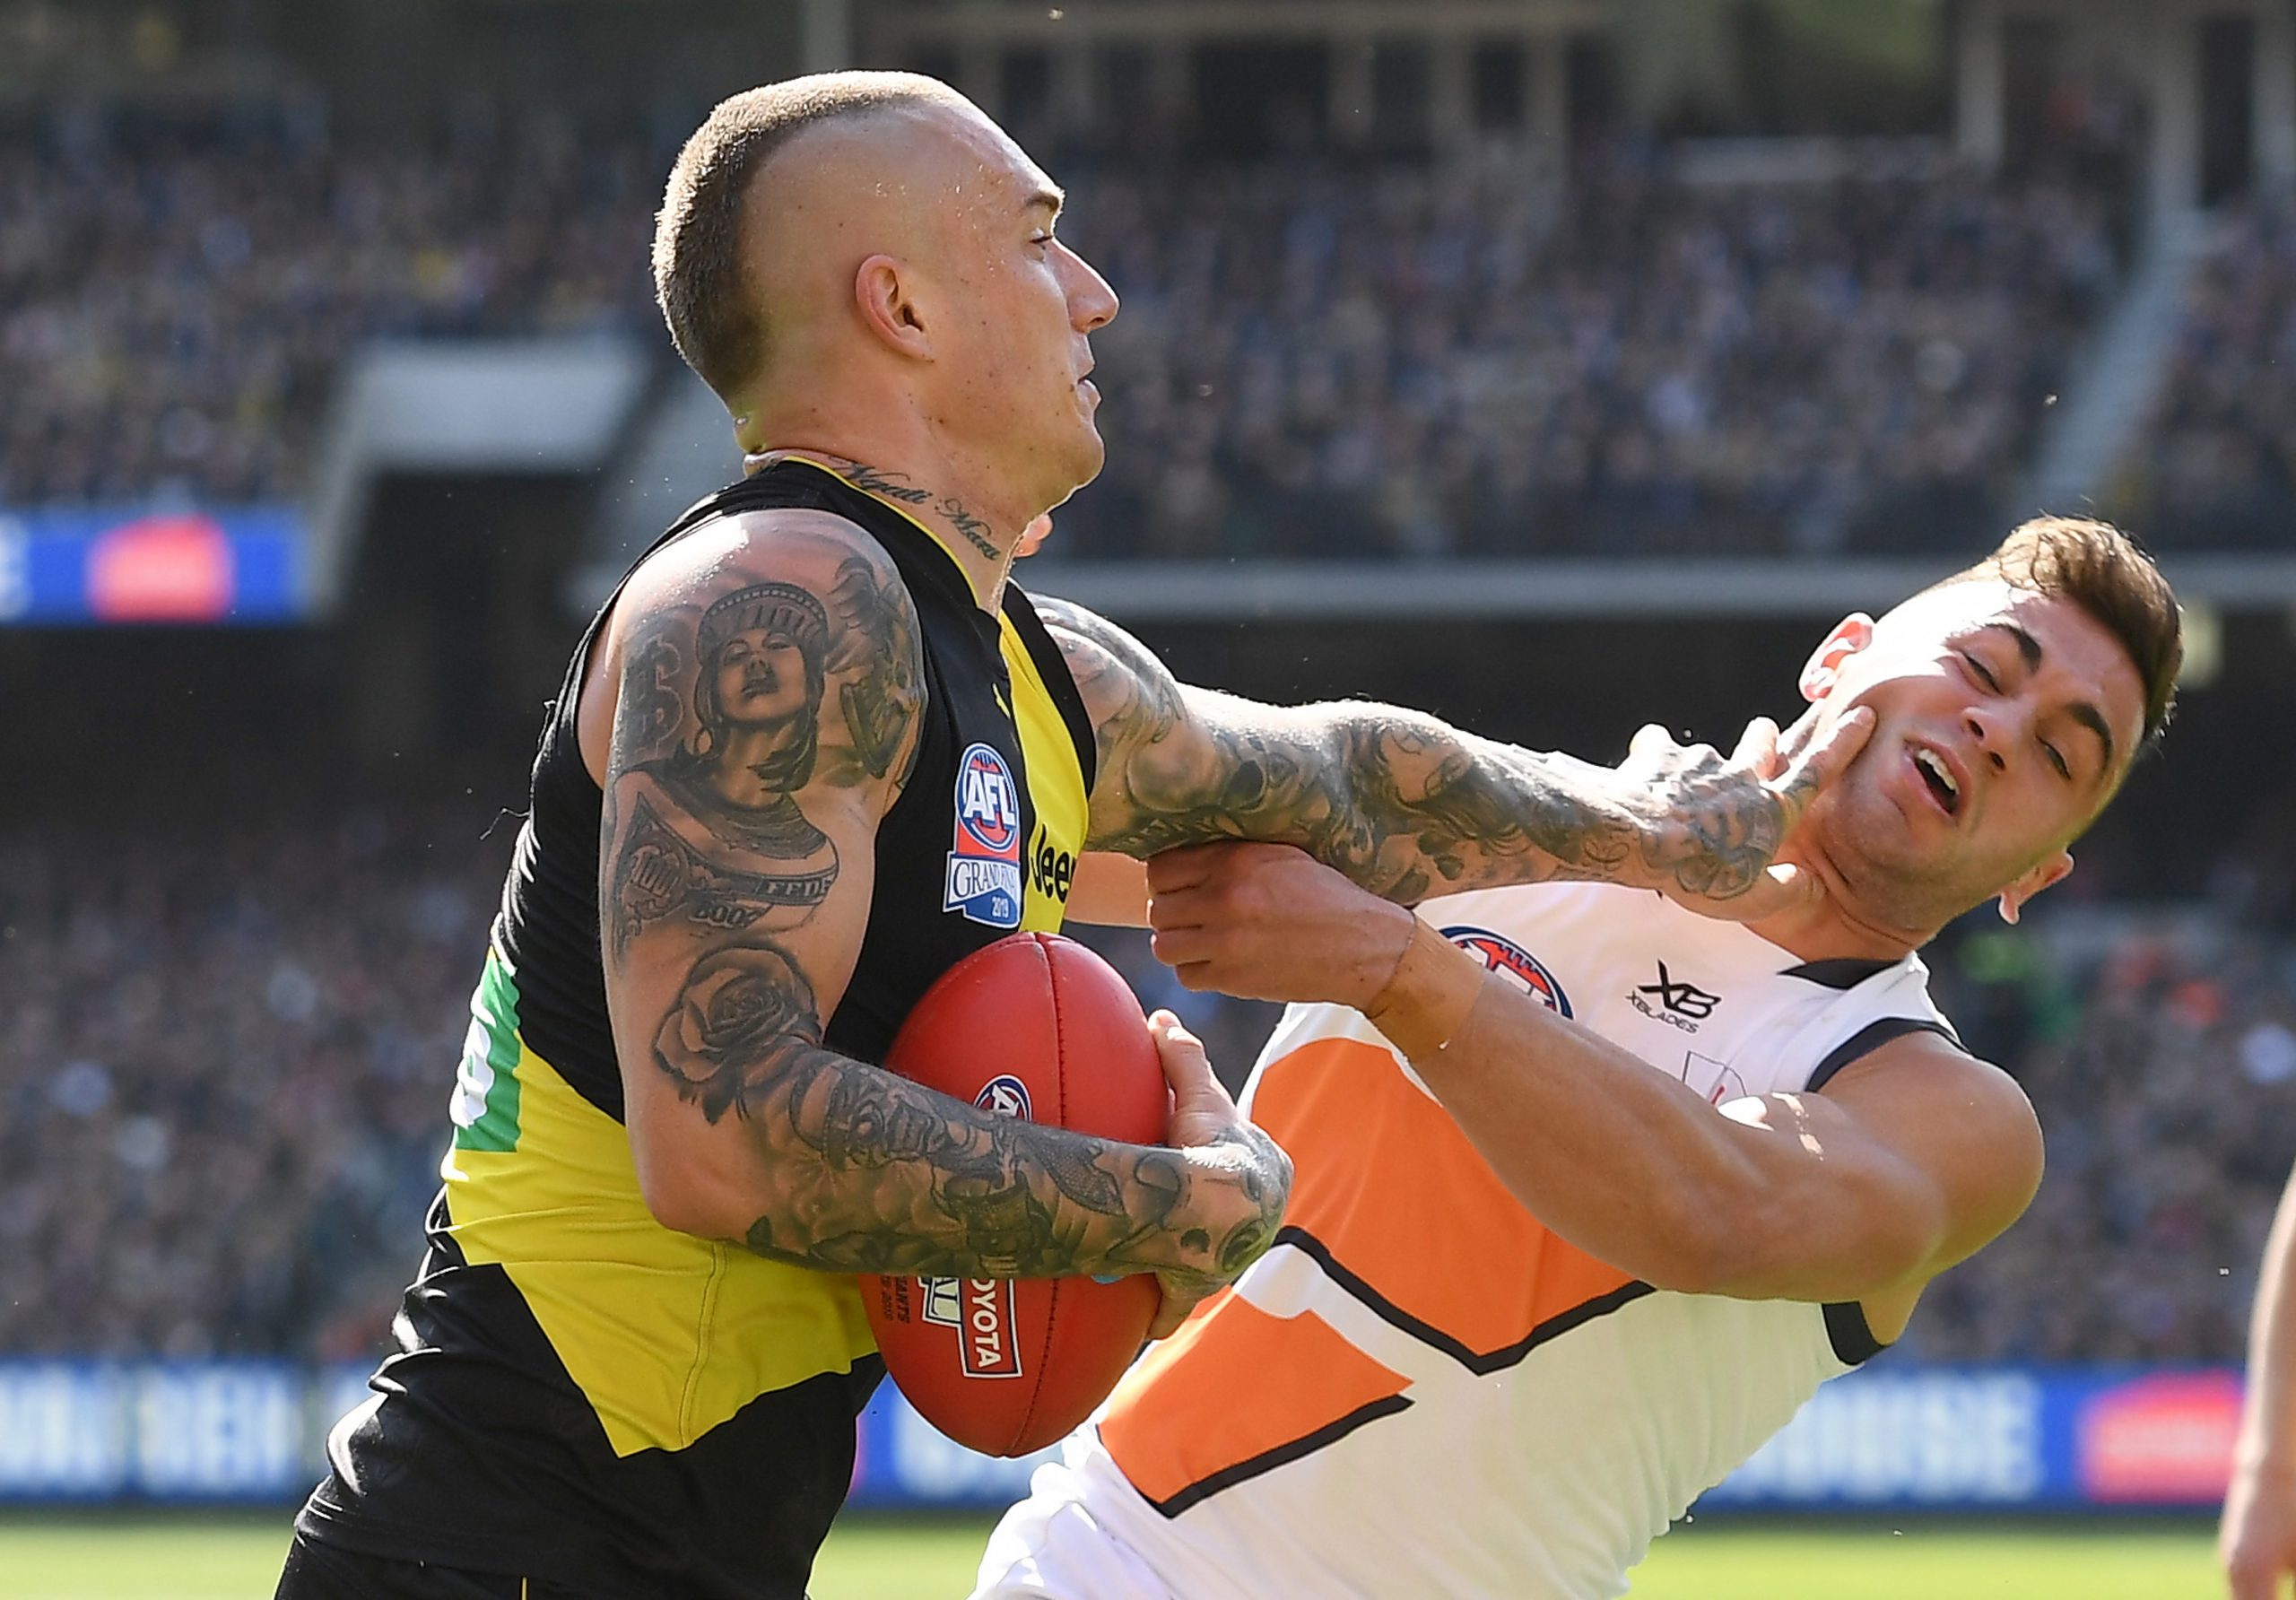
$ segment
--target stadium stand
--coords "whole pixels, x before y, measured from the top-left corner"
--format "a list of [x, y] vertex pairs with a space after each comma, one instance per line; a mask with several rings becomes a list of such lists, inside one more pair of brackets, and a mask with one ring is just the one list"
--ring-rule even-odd
[[2296, 370], [2289, 363], [2296, 341], [2296, 208], [2281, 196], [2240, 204], [2214, 223], [2210, 249], [2188, 291], [2180, 333], [2131, 492], [2165, 547], [2256, 548], [2285, 544], [2296, 508]]
[[[1989, 517], [2031, 446], [2033, 422], [2117, 279], [2110, 188], [2072, 178], [1987, 182], [1921, 157], [1832, 184], [1696, 187], [1627, 147], [1588, 152], [1563, 184], [1504, 143], [1461, 162], [1355, 164], [1328, 156], [1225, 167], [1055, 159], [1076, 188], [1071, 232], [1127, 299], [1099, 347], [1113, 468], [1066, 513], [1074, 548], [1116, 556], [1756, 552], [1931, 546]], [[320, 118], [73, 124], [0, 143], [0, 504], [130, 503], [171, 493], [220, 502], [290, 499], [300, 491], [337, 362], [370, 338], [652, 326], [645, 270], [646, 222], [666, 155], [642, 136], [473, 119], [395, 149], [333, 142]]]
[[1814, 185], [1702, 188], [1623, 150], [1587, 159], [1563, 186], [1527, 178], [1520, 152], [1502, 147], [1454, 169], [1279, 166], [1171, 178], [1093, 171], [1077, 178], [1075, 235], [1127, 300], [1125, 311], [1098, 340], [1111, 466], [1065, 517], [1094, 551], [1160, 556], [1759, 552], [1931, 547], [1990, 514], [2031, 443], [2033, 421], [2117, 277], [2108, 194], [2061, 181], [1996, 186], [1934, 164]]
[[167, 493], [222, 502], [286, 500], [298, 492], [338, 361], [361, 340], [623, 326], [649, 314], [645, 243], [662, 169], [642, 141], [589, 136], [545, 118], [500, 130], [479, 117], [393, 149], [332, 143], [322, 121], [267, 116], [240, 119], [143, 118], [77, 122], [0, 138], [0, 504], [133, 503]]

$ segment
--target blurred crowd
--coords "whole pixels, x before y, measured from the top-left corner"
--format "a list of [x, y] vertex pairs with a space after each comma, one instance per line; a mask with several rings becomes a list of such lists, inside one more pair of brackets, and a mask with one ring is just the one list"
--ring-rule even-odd
[[649, 313], [645, 248], [661, 174], [641, 143], [580, 136], [570, 125], [539, 118], [500, 128], [482, 117], [397, 148], [343, 147], [328, 138], [323, 119], [268, 116], [245, 123], [61, 123], [39, 134], [0, 136], [0, 504], [137, 502], [169, 494], [228, 502], [290, 499], [303, 487], [339, 361], [369, 338], [626, 326]]
[[[2118, 278], [2109, 185], [2069, 178], [1988, 183], [1919, 155], [1840, 181], [1721, 187], [1688, 182], [1648, 151], [1593, 149], [1564, 179], [1515, 145], [1437, 165], [1305, 156], [1245, 166], [1097, 155], [1058, 165], [1074, 190], [1068, 231], [1125, 296], [1125, 314], [1097, 341], [1111, 467], [1068, 511], [1077, 548], [1111, 556], [1826, 550], [1957, 544], [1993, 517], [2074, 349]], [[652, 138], [477, 117], [394, 149], [335, 142], [321, 118], [273, 117], [236, 126], [70, 124], [0, 137], [0, 503], [132, 501], [172, 492], [226, 501], [291, 498], [305, 487], [334, 370], [348, 350], [372, 337], [627, 327], [665, 353], [648, 299], [647, 239], [669, 151]]]
[[1910, 1331], [1911, 1351], [1935, 1359], [2029, 1358], [2169, 1361], [2239, 1360], [2266, 1229], [2296, 1153], [2296, 794], [2265, 807], [2207, 882], [2202, 898], [2174, 914], [2114, 915], [2108, 907], [2076, 903], [2054, 926], [2081, 942], [2052, 957], [2050, 942], [1983, 926], [1940, 953], [1942, 997], [1972, 1049], [2011, 1068], [2033, 1099], [2048, 1141], [2048, 1176], [2031, 1212], [2006, 1236], [1933, 1287]]
[[[355, 1361], [372, 1355], [420, 1253], [420, 1228], [448, 1133], [446, 1109], [512, 826], [464, 805], [395, 809], [209, 838], [132, 840], [55, 827], [0, 850], [0, 1354], [287, 1354]], [[1975, 1049], [2014, 1070], [2033, 1095], [2050, 1139], [2049, 1174], [2033, 1211], [2011, 1234], [1934, 1288], [1909, 1335], [1909, 1351], [1926, 1359], [2235, 1359], [2265, 1228], [2296, 1148], [2296, 796], [2193, 905], [2141, 913], [2092, 901], [2010, 933], [1978, 916], [1933, 952], [1941, 998]], [[1249, 1070], [1274, 1008], [1181, 992], [1135, 935], [1096, 935], [1150, 1006], [1170, 1005], [1203, 1035], [1224, 1077]]]
[[283, 826], [196, 840], [46, 826], [0, 851], [0, 1352], [187, 1356], [281, 1352], [358, 1359], [370, 1355], [420, 1251], [420, 1217], [437, 1185], [446, 1105], [511, 827], [481, 841], [481, 822], [369, 813], [326, 826]]
[[2217, 223], [2189, 288], [2174, 354], [2150, 430], [2151, 447], [2140, 465], [2147, 526], [2157, 542], [2221, 549], [2287, 544], [2296, 519], [2296, 204], [2283, 196], [2240, 204]]
[[1096, 339], [1109, 466], [1064, 515], [1096, 552], [1407, 555], [1940, 549], [1991, 523], [2079, 343], [2118, 276], [2108, 191], [2066, 180], [1995, 184], [1925, 160], [1830, 182], [1720, 187], [1684, 181], [1660, 161], [1613, 151], [1589, 157], [1561, 183], [1504, 148], [1454, 167], [1353, 170], [1311, 163], [1162, 176], [1091, 171], [1076, 179], [1073, 234], [1125, 297], [1123, 315]]

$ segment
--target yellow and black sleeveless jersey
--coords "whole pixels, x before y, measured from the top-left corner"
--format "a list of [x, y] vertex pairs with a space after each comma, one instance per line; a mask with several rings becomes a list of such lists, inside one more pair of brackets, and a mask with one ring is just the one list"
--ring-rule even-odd
[[[802, 1596], [813, 1556], [851, 1480], [856, 1415], [882, 1372], [852, 1279], [781, 1265], [657, 1224], [636, 1182], [605, 1005], [598, 920], [601, 796], [577, 747], [576, 711], [594, 620], [543, 734], [533, 776], [531, 813], [518, 837], [451, 1100], [453, 1135], [421, 1271], [394, 1326], [399, 1348], [371, 1381], [375, 1395], [329, 1437], [330, 1471], [298, 1519], [307, 1537], [373, 1553], [545, 1579], [607, 1596]], [[874, 900], [857, 965], [825, 1040], [848, 1056], [877, 1061], [918, 997], [958, 959], [1016, 928], [1057, 929], [1084, 833], [1094, 743], [1074, 680], [1027, 597], [1008, 585], [1000, 617], [981, 611], [956, 562], [907, 515], [810, 462], [790, 458], [697, 505], [660, 543], [724, 514], [786, 506], [826, 509], [864, 528], [898, 565], [919, 619], [928, 700], [914, 772], [877, 831]], [[1018, 823], [967, 824], [961, 802], [1001, 770], [1018, 803]]]

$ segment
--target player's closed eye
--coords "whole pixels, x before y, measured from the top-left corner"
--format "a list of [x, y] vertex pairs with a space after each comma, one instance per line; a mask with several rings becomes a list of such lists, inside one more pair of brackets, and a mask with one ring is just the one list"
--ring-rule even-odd
[[[1989, 692], [2000, 692], [2000, 684], [1996, 674], [1976, 655], [1967, 652], [1960, 652], [1961, 658], [1972, 676]], [[2060, 778], [2069, 782], [2073, 777], [2069, 764], [2059, 750], [2045, 739], [2037, 741], [2046, 759]]]

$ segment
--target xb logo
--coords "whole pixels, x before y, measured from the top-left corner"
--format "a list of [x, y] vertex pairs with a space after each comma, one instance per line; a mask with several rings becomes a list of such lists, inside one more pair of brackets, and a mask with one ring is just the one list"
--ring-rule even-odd
[[1696, 1021], [1710, 1017], [1721, 996], [1703, 990], [1690, 983], [1677, 983], [1672, 980], [1665, 963], [1661, 960], [1657, 964], [1657, 983], [1638, 987], [1637, 994], [1654, 996], [1665, 1011]]

